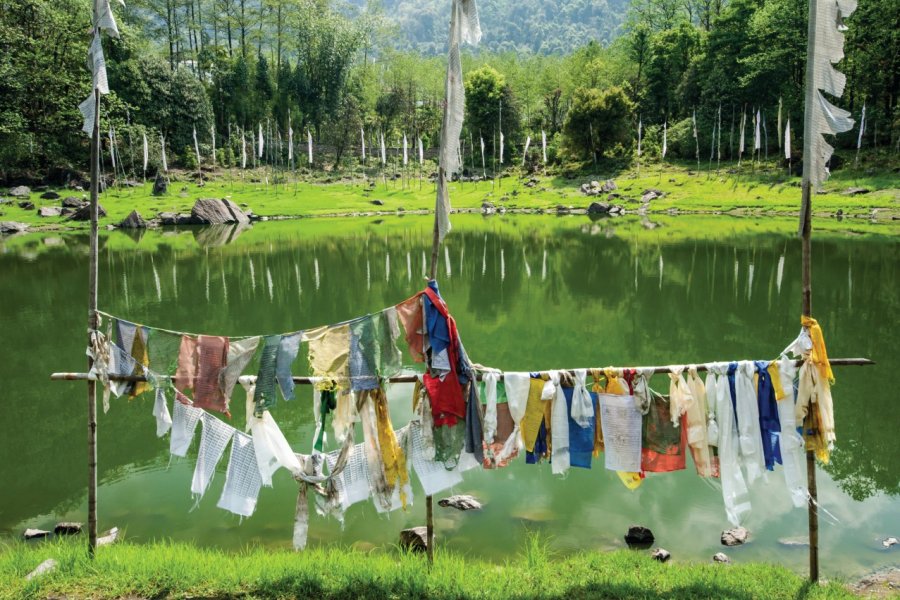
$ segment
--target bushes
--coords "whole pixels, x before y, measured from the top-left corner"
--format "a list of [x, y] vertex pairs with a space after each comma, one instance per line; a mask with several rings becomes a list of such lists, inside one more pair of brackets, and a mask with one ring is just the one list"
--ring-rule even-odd
[[580, 88], [575, 91], [571, 106], [563, 124], [563, 149], [573, 158], [585, 160], [597, 156], [615, 157], [629, 153], [632, 145], [634, 105], [621, 87], [613, 87], [606, 90], [601, 90], [594, 88]]

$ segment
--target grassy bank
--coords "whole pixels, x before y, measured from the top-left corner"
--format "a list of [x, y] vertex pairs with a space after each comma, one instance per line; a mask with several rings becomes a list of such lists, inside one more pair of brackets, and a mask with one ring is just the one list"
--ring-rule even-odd
[[[772, 165], [744, 163], [741, 167], [733, 164], [697, 172], [694, 164], [655, 164], [629, 169], [600, 168], [576, 174], [549, 173], [533, 176], [538, 182], [529, 188], [530, 178], [512, 169], [502, 178], [474, 183], [452, 183], [450, 190], [453, 208], [478, 210], [484, 200], [509, 209], [554, 209], [559, 205], [586, 208], [592, 199], [579, 192], [581, 183], [614, 178], [621, 197], [612, 201], [634, 212], [641, 207], [641, 194], [650, 187], [666, 193], [646, 206], [649, 213], [684, 212], [744, 214], [795, 214], [799, 211], [800, 196], [799, 179]], [[206, 173], [204, 186], [197, 185], [194, 173], [172, 172], [168, 195], [153, 197], [150, 182], [133, 188], [112, 188], [101, 196], [101, 203], [108, 213], [101, 223], [116, 224], [135, 208], [147, 219], [163, 211], [186, 213], [198, 197], [227, 197], [263, 216], [316, 216], [366, 212], [427, 211], [434, 207], [434, 186], [425, 176], [420, 180], [411, 170], [410, 177], [396, 180], [382, 178], [378, 172], [351, 171], [341, 176], [324, 174], [299, 174], [296, 180], [274, 185], [274, 174], [261, 170], [244, 172], [235, 170]], [[830, 216], [841, 210], [847, 217], [870, 218], [875, 208], [881, 220], [900, 215], [900, 186], [890, 164], [857, 169], [846, 168], [836, 172], [813, 202], [815, 215]], [[0, 219], [18, 221], [46, 228], [87, 226], [64, 221], [61, 217], [40, 218], [35, 210], [23, 210], [14, 202], [0, 206]], [[59, 200], [42, 200], [36, 192], [30, 198], [36, 207], [59, 206]], [[871, 193], [849, 196], [843, 193], [853, 187], [867, 188]], [[73, 194], [68, 190], [58, 190], [62, 196]], [[605, 194], [595, 199], [605, 200]]]
[[[160, 543], [141, 545], [125, 543], [99, 549], [95, 562], [87, 560], [83, 539], [42, 544], [15, 543], [0, 551], [0, 598], [34, 597], [149, 598], [190, 597], [219, 598], [236, 597], [385, 598], [722, 598], [750, 599], [767, 598], [836, 598], [853, 597], [841, 585], [809, 586], [803, 578], [777, 565], [679, 564], [676, 558], [664, 565], [653, 561], [646, 552], [585, 553], [563, 558], [553, 556], [539, 539], [535, 537], [516, 559], [500, 565], [437, 552], [433, 569], [429, 570], [423, 557], [395, 550], [364, 552], [340, 549], [314, 549], [299, 553], [254, 549], [234, 554], [177, 544]], [[24, 577], [41, 562], [52, 556], [60, 566], [53, 572], [26, 583]]]

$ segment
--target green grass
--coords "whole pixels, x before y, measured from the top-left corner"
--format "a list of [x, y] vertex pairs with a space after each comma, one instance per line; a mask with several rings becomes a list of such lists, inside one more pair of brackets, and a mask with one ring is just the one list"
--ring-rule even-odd
[[[122, 544], [100, 548], [93, 563], [86, 557], [84, 538], [37, 544], [13, 543], [0, 551], [0, 598], [88, 597], [93, 598], [197, 598], [282, 598], [295, 597], [363, 599], [374, 598], [717, 598], [750, 599], [849, 598], [853, 596], [837, 583], [812, 587], [801, 577], [780, 566], [760, 564], [732, 565], [678, 563], [677, 557], [665, 565], [649, 559], [649, 551], [590, 552], [564, 557], [553, 556], [544, 541], [532, 536], [518, 558], [500, 565], [437, 551], [433, 568], [429, 569], [424, 557], [394, 549], [365, 552], [337, 548], [313, 549], [298, 553], [254, 548], [234, 554], [174, 543]], [[24, 576], [50, 556], [60, 562], [57, 570], [28, 583]]]
[[[675, 209], [681, 212], [749, 214], [797, 214], [800, 201], [799, 177], [789, 177], [773, 163], [757, 165], [745, 161], [741, 167], [734, 164], [724, 165], [718, 172], [696, 171], [693, 163], [657, 163], [624, 169], [612, 167], [587, 168], [575, 174], [549, 173], [537, 176], [538, 184], [530, 188], [525, 185], [529, 178], [512, 168], [504, 178], [476, 183], [454, 183], [449, 186], [452, 204], [457, 209], [479, 209], [484, 199], [511, 209], [554, 209], [559, 204], [585, 209], [592, 199], [579, 193], [581, 183], [613, 177], [623, 198], [614, 200], [632, 211], [638, 209], [643, 190], [656, 187], [667, 195], [650, 203], [650, 213], [662, 213]], [[374, 172], [349, 171], [341, 177], [318, 173], [300, 175], [297, 182], [275, 185], [265, 183], [273, 178], [261, 170], [244, 173], [234, 170], [208, 174], [204, 187], [195, 184], [191, 173], [173, 172], [168, 196], [152, 197], [150, 182], [137, 188], [113, 188], [101, 196], [101, 202], [108, 214], [101, 224], [116, 224], [135, 208], [147, 219], [163, 211], [186, 213], [198, 197], [227, 197], [239, 204], [247, 204], [257, 215], [294, 217], [360, 213], [369, 211], [432, 210], [434, 203], [434, 187], [426, 178], [384, 181]], [[880, 209], [882, 219], [900, 214], [900, 188], [892, 159], [857, 169], [849, 167], [836, 171], [825, 187], [826, 193], [814, 196], [814, 213], [829, 216], [841, 208], [847, 216], [869, 218], [873, 209]], [[23, 211], [14, 203], [0, 206], [0, 219], [19, 221], [44, 227], [87, 227], [57, 218], [40, 218], [35, 211]], [[850, 197], [840, 193], [850, 187], [867, 187], [872, 193]], [[36, 192], [30, 197], [36, 206], [59, 206], [59, 200], [41, 200]], [[374, 200], [384, 201], [383, 207], [372, 204]], [[71, 195], [71, 191], [59, 190], [61, 196]]]

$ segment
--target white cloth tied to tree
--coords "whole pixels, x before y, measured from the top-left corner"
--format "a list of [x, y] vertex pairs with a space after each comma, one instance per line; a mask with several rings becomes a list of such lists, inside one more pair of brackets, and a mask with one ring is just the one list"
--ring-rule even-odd
[[587, 369], [577, 369], [574, 371], [575, 377], [575, 383], [573, 391], [571, 414], [572, 419], [582, 428], [590, 427], [595, 422], [595, 415], [593, 401], [587, 388]]
[[435, 212], [437, 217], [439, 240], [442, 240], [451, 229], [449, 216], [451, 208], [446, 180], [460, 169], [460, 160], [457, 151], [464, 118], [465, 94], [460, 53], [460, 46], [464, 43], [477, 44], [481, 37], [481, 29], [475, 0], [452, 0], [450, 28], [449, 55], [445, 86], [445, 104], [442, 128]]

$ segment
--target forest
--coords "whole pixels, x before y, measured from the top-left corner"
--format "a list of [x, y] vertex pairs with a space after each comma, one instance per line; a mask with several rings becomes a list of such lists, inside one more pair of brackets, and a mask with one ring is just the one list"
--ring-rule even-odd
[[[112, 128], [122, 151], [132, 153], [144, 134], [149, 139], [151, 172], [160, 167], [160, 146], [165, 139], [169, 165], [195, 167], [194, 130], [203, 156], [225, 166], [239, 164], [242, 145], [263, 128], [271, 150], [285, 155], [289, 128], [300, 154], [309, 134], [317, 146], [328, 149], [331, 168], [358, 160], [361, 131], [371, 145], [382, 136], [395, 148], [405, 135], [431, 149], [439, 137], [446, 55], [448, 2], [393, 0], [133, 0], [115, 7], [122, 36], [104, 41], [111, 93], [103, 99], [103, 133]], [[691, 159], [717, 146], [722, 159], [736, 158], [740, 125], [760, 112], [767, 152], [776, 157], [787, 121], [792, 120], [793, 147], [800, 149], [807, 4], [802, 0], [644, 0], [522, 2], [481, 2], [483, 44], [463, 49], [467, 96], [463, 143], [476, 148], [482, 138], [489, 155], [497, 159], [499, 134], [503, 132], [505, 164], [520, 160], [526, 139], [547, 136], [550, 162], [634, 158], [640, 123], [643, 156], [658, 156], [665, 126], [669, 157]], [[0, 180], [25, 175], [54, 178], [86, 170], [88, 141], [80, 129], [79, 103], [89, 93], [90, 79], [84, 59], [90, 39], [90, 3], [79, 0], [1, 0], [0, 5]], [[865, 147], [897, 147], [900, 130], [898, 40], [900, 4], [891, 0], [867, 0], [846, 23], [845, 57], [838, 68], [847, 74], [847, 87], [839, 104], [858, 117], [866, 105]], [[838, 147], [856, 147], [858, 129], [837, 139]]]

